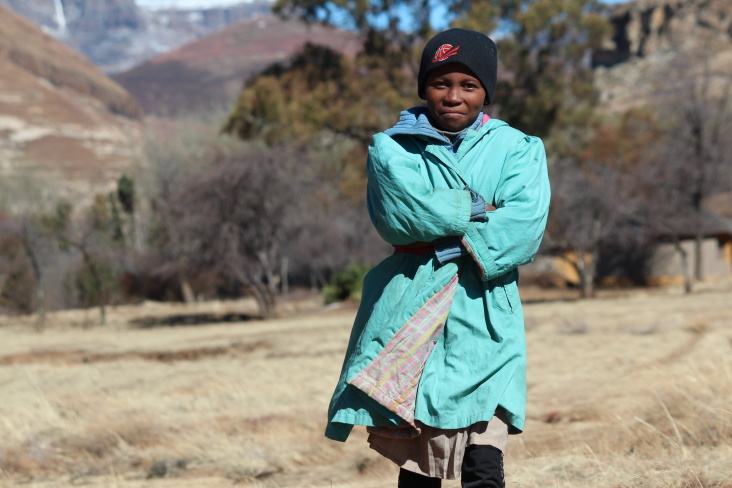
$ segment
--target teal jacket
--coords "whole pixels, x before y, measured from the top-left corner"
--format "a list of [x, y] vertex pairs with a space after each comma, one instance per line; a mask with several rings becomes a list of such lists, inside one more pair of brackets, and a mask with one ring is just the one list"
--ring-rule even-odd
[[[496, 118], [466, 132], [454, 154], [442, 140], [425, 131], [426, 109], [418, 108], [403, 112], [399, 123], [389, 131], [375, 135], [368, 155], [368, 206], [371, 219], [381, 237], [392, 245], [401, 246], [417, 242], [431, 242], [446, 236], [457, 236], [469, 254], [440, 265], [433, 254], [398, 253], [386, 258], [366, 275], [362, 299], [351, 334], [341, 374], [330, 404], [326, 437], [345, 442], [353, 425], [399, 427], [405, 418], [352, 385], [352, 380], [378, 356], [388, 342], [458, 275], [447, 320], [422, 369], [416, 393], [413, 419], [433, 427], [449, 429], [466, 427], [477, 422], [490, 420], [498, 408], [505, 410], [511, 433], [523, 431], [526, 397], [526, 352], [522, 309], [518, 293], [518, 266], [531, 261], [537, 251], [546, 225], [550, 196], [545, 151], [541, 140], [524, 134]], [[471, 195], [466, 186], [478, 192], [485, 200], [496, 207], [483, 222], [471, 221]]]

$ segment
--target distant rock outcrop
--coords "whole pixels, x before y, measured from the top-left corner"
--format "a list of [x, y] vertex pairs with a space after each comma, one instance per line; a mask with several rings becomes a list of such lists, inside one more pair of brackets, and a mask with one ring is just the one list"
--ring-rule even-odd
[[163, 53], [241, 20], [268, 13], [270, 8], [269, 2], [261, 0], [223, 7], [191, 9], [163, 9], [153, 10], [139, 7], [134, 0], [0, 0], [0, 5], [4, 5], [39, 26], [47, 33], [82, 53], [103, 71], [107, 73], [121, 72]]
[[610, 17], [615, 33], [606, 50], [596, 54], [595, 59], [596, 64], [609, 66], [633, 57], [646, 58], [670, 52], [677, 52], [702, 43], [718, 44], [732, 42], [732, 3], [728, 0], [635, 0], [615, 7]]
[[216, 108], [230, 109], [247, 78], [275, 62], [288, 62], [291, 56], [307, 42], [323, 45], [353, 57], [362, 45], [356, 34], [317, 24], [308, 25], [297, 20], [284, 20], [271, 16], [240, 22], [154, 59], [129, 71], [112, 76], [138, 99], [147, 114], [170, 116], [195, 113]]
[[0, 178], [5, 193], [9, 188], [20, 189], [25, 184], [42, 199], [44, 195], [57, 197], [88, 198], [95, 192], [104, 191], [126, 170], [139, 161], [142, 110], [137, 103], [123, 88], [103, 74], [84, 57], [44, 33], [37, 27], [4, 7], [0, 7]]
[[596, 80], [604, 102], [620, 110], [646, 101], [648, 95], [656, 89], [654, 83], [663, 77], [673, 60], [686, 55], [689, 69], [703, 56], [711, 67], [718, 70], [732, 70], [732, 0], [637, 0], [614, 7], [610, 16], [614, 29], [614, 36], [606, 42], [606, 48], [595, 53], [593, 59], [596, 68]]

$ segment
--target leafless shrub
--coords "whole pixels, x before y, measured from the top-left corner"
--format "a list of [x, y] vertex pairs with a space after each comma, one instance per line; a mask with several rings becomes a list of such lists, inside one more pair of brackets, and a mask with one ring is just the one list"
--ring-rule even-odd
[[183, 471], [187, 468], [187, 461], [184, 459], [163, 459], [161, 460], [157, 460], [153, 462], [148, 470], [146, 478], [148, 479], [159, 478], [165, 478], [178, 476]]
[[[563, 258], [575, 268], [580, 279], [580, 292], [582, 297], [590, 297], [594, 295], [594, 283], [596, 279], [602, 248], [617, 239], [623, 239], [630, 234], [626, 224], [627, 219], [623, 212], [619, 212], [618, 201], [624, 201], [623, 194], [629, 190], [625, 183], [626, 177], [620, 172], [606, 164], [566, 160], [556, 164], [553, 169], [553, 199], [547, 241], [545, 248]], [[631, 209], [625, 207], [625, 211], [633, 213]]]
[[272, 150], [234, 155], [220, 154], [211, 168], [185, 182], [174, 195], [169, 212], [172, 219], [170, 226], [172, 240], [179, 249], [183, 272], [190, 277], [207, 270], [215, 272], [225, 280], [244, 288], [258, 300], [262, 316], [270, 316], [274, 310], [274, 299], [277, 289], [277, 277], [283, 244], [289, 236], [297, 232], [299, 224], [293, 216], [307, 203], [304, 175], [308, 166], [308, 160], [295, 155], [293, 151], [282, 148], [277, 151]]
[[332, 273], [355, 261], [372, 263], [380, 257], [374, 250], [383, 248], [383, 256], [389, 252], [373, 230], [361, 198], [357, 205], [341, 192], [339, 179], [332, 176], [333, 166], [307, 148], [283, 145], [267, 148], [220, 138], [194, 137], [180, 145], [191, 148], [188, 154], [171, 144], [153, 144], [150, 152], [155, 179], [146, 183], [151, 213], [148, 226], [151, 246], [131, 263], [124, 279], [125, 291], [144, 297], [186, 299], [252, 295], [258, 300], [262, 317], [273, 314], [275, 297], [287, 293], [290, 286], [307, 286], [314, 289], [324, 286]]

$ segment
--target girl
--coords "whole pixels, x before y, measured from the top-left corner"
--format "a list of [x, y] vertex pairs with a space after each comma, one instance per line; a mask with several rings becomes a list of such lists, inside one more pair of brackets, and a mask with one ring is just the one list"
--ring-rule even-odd
[[508, 435], [523, 431], [526, 393], [526, 354], [522, 310], [517, 287], [517, 267], [534, 259], [546, 224], [550, 193], [543, 142], [481, 112], [493, 100], [497, 77], [497, 56], [494, 42], [481, 33], [452, 28], [433, 37], [423, 51], [417, 82], [418, 93], [427, 105], [403, 111], [397, 125], [375, 136], [369, 149], [367, 198], [370, 217], [380, 235], [396, 249], [366, 276], [362, 301], [353, 327], [339, 383], [331, 400], [326, 437], [345, 442], [354, 424], [368, 426], [370, 447], [401, 466], [398, 487], [439, 488], [441, 479], [461, 478], [463, 488], [504, 487], [502, 458]]

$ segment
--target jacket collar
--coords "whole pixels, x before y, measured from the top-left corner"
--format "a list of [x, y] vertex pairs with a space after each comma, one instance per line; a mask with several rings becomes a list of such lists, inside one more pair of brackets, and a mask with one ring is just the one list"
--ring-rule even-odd
[[[462, 140], [467, 132], [467, 130], [460, 135], [456, 140], [452, 142], [445, 136], [436, 131], [429, 119], [427, 107], [422, 106], [418, 106], [401, 112], [399, 121], [391, 128], [385, 131], [385, 134], [392, 136], [401, 134], [408, 135], [418, 135], [437, 140], [444, 145], [452, 145]], [[468, 129], [478, 130], [484, 123], [485, 115], [481, 112], [474, 122]]]

